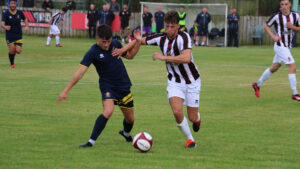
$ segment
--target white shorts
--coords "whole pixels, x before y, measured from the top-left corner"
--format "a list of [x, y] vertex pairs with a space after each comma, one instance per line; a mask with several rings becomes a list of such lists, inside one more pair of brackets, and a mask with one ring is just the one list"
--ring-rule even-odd
[[291, 54], [290, 49], [287, 47], [282, 47], [275, 44], [274, 47], [275, 57], [274, 55], [273, 63], [286, 64], [291, 64], [295, 62], [295, 61], [292, 55]]
[[199, 107], [200, 93], [201, 86], [201, 82], [200, 77], [198, 80], [190, 84], [182, 84], [174, 82], [169, 81], [168, 83], [167, 90], [167, 95], [169, 100], [172, 97], [178, 97], [183, 99], [185, 101], [182, 103], [189, 107]]
[[52, 25], [50, 26], [50, 30], [49, 34], [55, 35], [60, 34], [60, 31], [57, 25]]

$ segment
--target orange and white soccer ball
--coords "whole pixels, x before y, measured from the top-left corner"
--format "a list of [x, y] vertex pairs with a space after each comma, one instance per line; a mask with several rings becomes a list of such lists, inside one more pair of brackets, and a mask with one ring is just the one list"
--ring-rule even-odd
[[136, 134], [133, 140], [133, 143], [132, 143], [135, 149], [139, 150], [141, 152], [147, 152], [151, 149], [153, 142], [152, 137], [149, 133], [145, 132], [141, 132], [137, 134]]

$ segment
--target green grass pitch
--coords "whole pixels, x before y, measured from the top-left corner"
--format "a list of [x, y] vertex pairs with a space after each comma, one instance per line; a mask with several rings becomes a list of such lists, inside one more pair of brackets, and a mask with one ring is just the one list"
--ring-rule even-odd
[[[202, 83], [200, 101], [200, 110], [202, 118], [202, 127], [198, 133], [192, 133], [199, 145], [194, 149], [184, 149], [185, 139], [176, 126], [166, 95], [166, 86], [167, 82], [165, 64], [160, 61], [153, 62], [151, 56], [155, 52], [160, 52], [158, 47], [142, 47], [134, 60], [123, 60], [133, 84], [132, 89], [135, 100], [135, 124], [132, 132], [132, 136], [141, 131], [149, 132], [152, 136], [154, 143], [150, 153], [139, 153], [117, 133], [122, 127], [123, 116], [119, 108], [115, 106], [115, 112], [92, 149], [77, 149], [78, 145], [86, 142], [90, 135], [95, 120], [102, 110], [101, 97], [98, 85], [98, 76], [93, 65], [88, 71], [80, 82], [70, 91], [67, 103], [56, 104], [56, 99], [78, 68], [82, 58], [85, 53], [95, 41], [87, 39], [61, 39], [64, 48], [56, 48], [54, 38], [50, 48], [45, 47], [46, 37], [24, 37], [23, 53], [16, 56], [15, 69], [9, 69], [8, 50], [3, 33], [0, 37], [0, 168], [99, 168], [134, 168], [138, 169], [147, 168], [184, 168], [188, 169], [207, 168], [300, 168], [300, 103], [292, 100], [286, 66], [273, 75], [261, 88], [261, 98], [257, 99], [254, 95], [251, 84], [257, 80], [265, 69], [271, 64], [274, 55], [272, 47], [209, 48], [193, 47], [193, 56], [201, 74]], [[292, 52], [299, 67], [300, 57], [300, 48], [294, 48]]]

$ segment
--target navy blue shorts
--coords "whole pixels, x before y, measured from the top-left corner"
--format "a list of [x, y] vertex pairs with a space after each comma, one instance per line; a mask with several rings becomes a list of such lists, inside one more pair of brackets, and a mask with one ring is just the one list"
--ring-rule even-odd
[[121, 108], [133, 108], [134, 106], [133, 97], [131, 92], [129, 88], [127, 89], [119, 89], [105, 88], [101, 88], [102, 98], [103, 101], [108, 100], [113, 100], [115, 105], [117, 105]]
[[200, 27], [198, 27], [198, 36], [207, 36], [208, 34], [208, 29], [205, 29], [204, 27], [204, 29]]
[[6, 39], [7, 45], [14, 44], [17, 46], [23, 47], [22, 46], [23, 42], [22, 39], [15, 40], [11, 39]]

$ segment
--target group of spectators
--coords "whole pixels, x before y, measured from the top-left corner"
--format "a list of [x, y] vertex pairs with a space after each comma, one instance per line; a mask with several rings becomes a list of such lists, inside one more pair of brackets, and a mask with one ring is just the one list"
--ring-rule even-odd
[[95, 37], [96, 27], [99, 23], [99, 25], [104, 24], [111, 26], [112, 23], [115, 18], [115, 15], [119, 15], [119, 16], [121, 23], [121, 28], [120, 26], [122, 41], [125, 42], [125, 37], [129, 38], [126, 40], [129, 42], [131, 41], [130, 34], [129, 20], [131, 19], [131, 13], [128, 9], [128, 5], [124, 4], [122, 9], [120, 9], [120, 5], [115, 1], [117, 0], [111, 0], [111, 2], [103, 5], [101, 10], [99, 11], [95, 10], [95, 5], [93, 4], [90, 5], [90, 8], [87, 13], [89, 31], [89, 35], [90, 39]]
[[[52, 0], [44, 0], [42, 4], [42, 8], [46, 10], [47, 11], [48, 11], [54, 8], [54, 6]], [[34, 0], [23, 0], [22, 8], [23, 7], [31, 8], [35, 7]], [[76, 2], [73, 0], [68, 0], [66, 3], [66, 8], [69, 10], [75, 10], [76, 8]], [[10, 0], [7, 0], [7, 6], [9, 6], [9, 4]], [[19, 0], [17, 0], [17, 6], [19, 6]]]
[[[209, 33], [208, 26], [211, 21], [211, 15], [208, 13], [207, 8], [203, 8], [201, 12], [199, 13], [194, 21], [194, 25], [190, 29], [189, 33], [193, 40], [195, 46], [204, 46], [206, 45], [207, 37]], [[148, 36], [153, 33], [152, 32], [152, 22], [156, 22], [156, 33], [163, 32], [164, 30], [164, 13], [161, 6], [158, 6], [153, 18], [152, 14], [149, 11], [148, 7], [146, 6], [145, 5], [142, 17], [143, 19], [143, 34], [144, 36]], [[234, 9], [231, 9], [229, 14], [227, 18], [228, 28], [228, 46], [232, 46], [232, 42], [234, 39], [234, 46], [238, 48], [238, 23], [240, 19], [239, 14], [238, 16], [237, 11], [234, 7]], [[187, 14], [185, 11], [183, 6], [182, 5], [179, 9], [178, 13], [180, 20], [179, 19], [180, 29], [182, 31], [187, 31], [186, 24], [186, 18]], [[200, 43], [200, 40], [201, 36], [202, 38]]]

